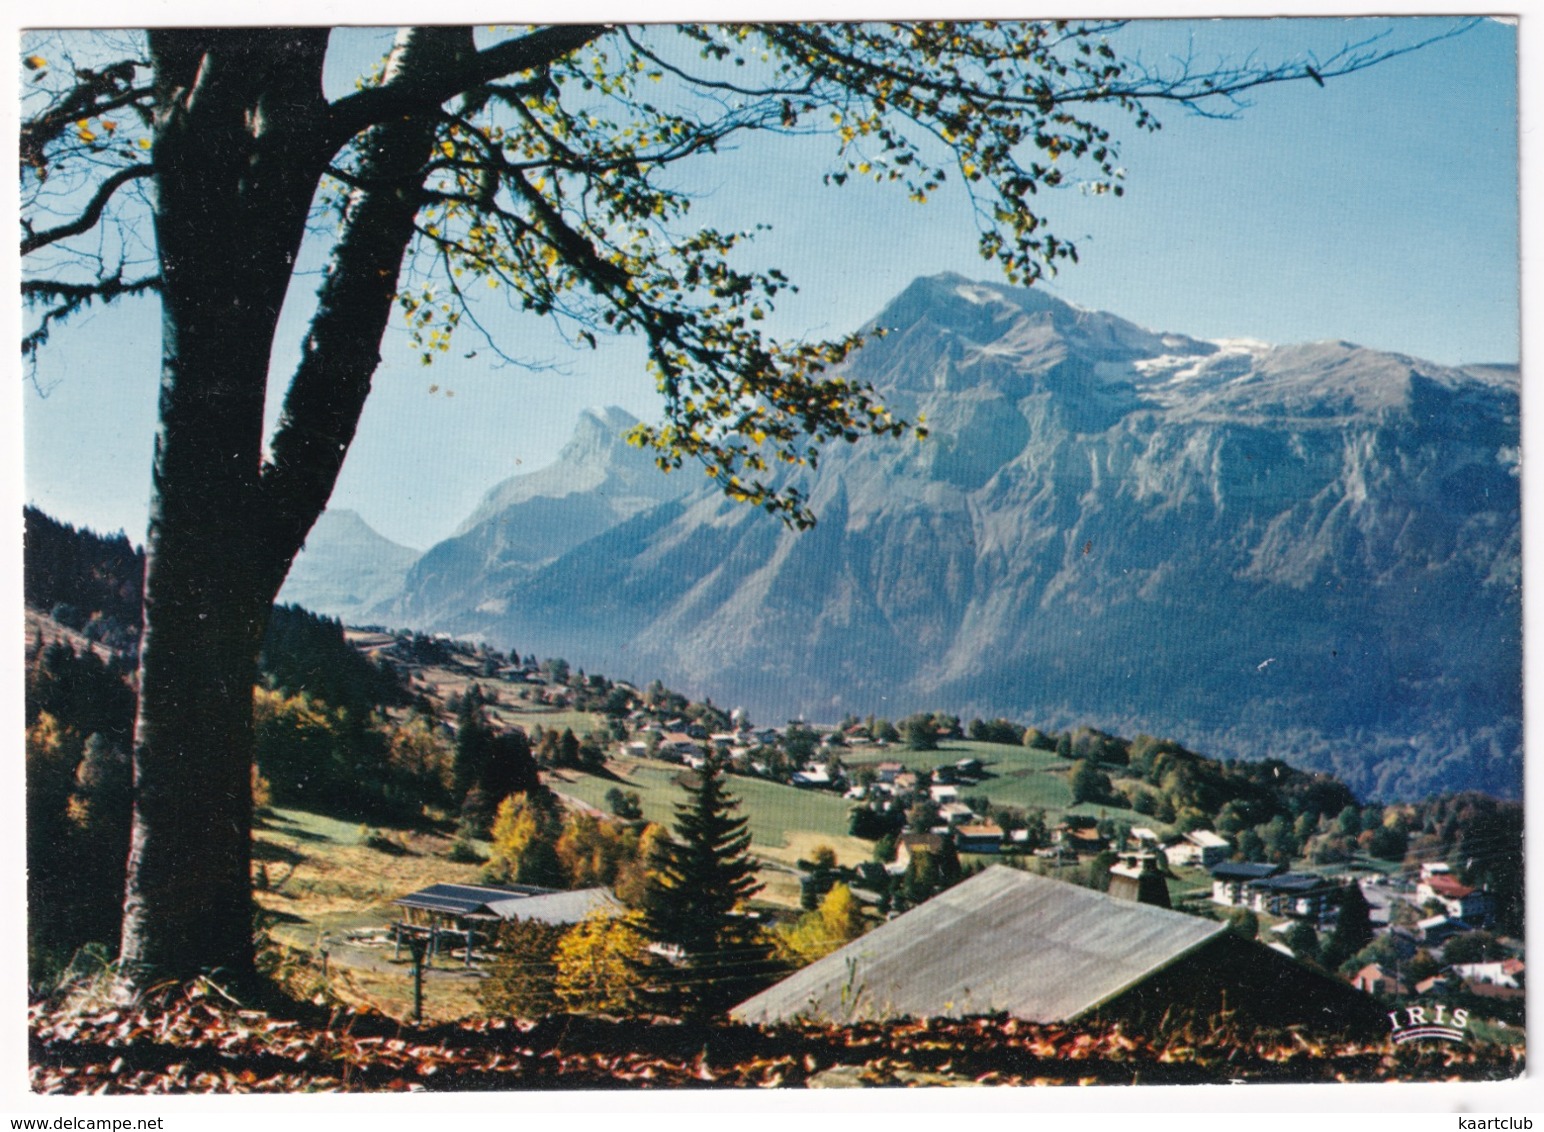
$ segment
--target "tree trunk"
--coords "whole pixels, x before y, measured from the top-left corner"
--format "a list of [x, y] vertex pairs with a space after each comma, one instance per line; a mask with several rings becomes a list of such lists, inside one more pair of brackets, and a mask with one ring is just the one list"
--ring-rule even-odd
[[[120, 957], [123, 986], [131, 993], [157, 980], [219, 970], [241, 982], [252, 974], [251, 834], [252, 686], [273, 598], [332, 489], [367, 395], [416, 211], [422, 171], [434, 144], [436, 117], [398, 115], [363, 138], [358, 176], [268, 463], [263, 462], [264, 403], [274, 331], [316, 189], [330, 155], [327, 111], [319, 90], [326, 31], [152, 32], [156, 81], [156, 231], [163, 272], [163, 363], [150, 521], [134, 761], [134, 809]], [[384, 86], [411, 85], [464, 61], [472, 47], [469, 29], [427, 29], [400, 37]]]
[[222, 968], [239, 979], [251, 973], [250, 833], [251, 691], [271, 600], [256, 516], [269, 351], [320, 168], [299, 145], [321, 105], [319, 81], [326, 32], [167, 31], [150, 36], [157, 80], [155, 225], [163, 276], [163, 357], [150, 515], [134, 758], [134, 807], [120, 959], [128, 985]]

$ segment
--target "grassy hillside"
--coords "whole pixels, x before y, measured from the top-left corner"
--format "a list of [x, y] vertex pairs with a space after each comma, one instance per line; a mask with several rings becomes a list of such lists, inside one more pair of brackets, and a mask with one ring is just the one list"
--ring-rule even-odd
[[[405, 829], [370, 828], [295, 809], [274, 809], [259, 819], [254, 832], [255, 900], [265, 914], [271, 939], [294, 951], [282, 958], [299, 985], [323, 985], [346, 1001], [398, 1017], [407, 1017], [411, 995], [408, 963], [383, 942], [383, 932], [396, 917], [392, 900], [431, 884], [476, 882], [481, 866], [448, 861], [450, 838], [436, 833]], [[477, 978], [448, 963], [430, 972], [425, 988], [425, 1016], [439, 1021], [470, 1017], [479, 1013], [474, 995]], [[325, 972], [320, 953], [329, 952]]]
[[979, 759], [990, 776], [975, 784], [959, 788], [961, 795], [986, 797], [995, 805], [1045, 810], [1048, 821], [1054, 823], [1067, 813], [1092, 815], [1161, 830], [1165, 828], [1150, 816], [1110, 804], [1073, 804], [1069, 780], [1073, 763], [1047, 750], [968, 740], [946, 740], [934, 751], [914, 751], [898, 748], [881, 751], [859, 748], [844, 754], [843, 761], [850, 772], [858, 767], [875, 765], [885, 761], [896, 761], [915, 771], [952, 765], [965, 758]]
[[[848, 836], [850, 803], [834, 794], [801, 789], [759, 779], [736, 776], [728, 780], [728, 791], [741, 801], [741, 813], [748, 817], [754, 853], [788, 864], [809, 853], [816, 844], [829, 844], [845, 864], [867, 859], [873, 849], [869, 843]], [[612, 759], [607, 777], [575, 771], [548, 772], [547, 781], [553, 789], [604, 810], [608, 791], [615, 788], [638, 793], [645, 818], [668, 825], [675, 819], [675, 804], [686, 797], [677, 779], [684, 769], [669, 763], [635, 759]]]

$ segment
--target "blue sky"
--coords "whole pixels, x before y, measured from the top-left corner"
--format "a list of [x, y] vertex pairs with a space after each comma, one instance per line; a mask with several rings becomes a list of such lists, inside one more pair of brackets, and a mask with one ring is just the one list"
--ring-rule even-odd
[[[1128, 193], [1120, 200], [1065, 191], [1041, 197], [1056, 232], [1077, 240], [1083, 258], [1048, 285], [1055, 295], [1161, 330], [1282, 342], [1339, 338], [1449, 363], [1518, 360], [1516, 28], [1489, 20], [1464, 36], [1329, 84], [1263, 88], [1233, 121], [1198, 119], [1170, 107], [1154, 136], [1122, 131]], [[618, 404], [643, 417], [655, 402], [636, 347], [627, 343], [574, 354], [537, 319], [499, 314], [493, 328], [508, 349], [549, 369], [493, 369], [471, 340], [426, 370], [394, 334], [333, 503], [355, 509], [386, 536], [422, 549], [450, 532], [495, 482], [551, 461], [586, 405]], [[860, 324], [917, 275], [947, 270], [992, 279], [994, 269], [976, 256], [974, 228], [963, 198], [946, 194], [920, 207], [896, 191], [853, 183], [839, 190], [820, 186], [831, 143], [768, 138], [710, 160], [693, 173], [699, 219], [724, 226], [773, 225], [757, 243], [758, 255], [787, 271], [803, 289], [781, 305], [774, 328], [789, 335], [842, 333]], [[141, 538], [154, 422], [158, 324], [153, 303], [100, 311], [56, 336], [38, 371], [46, 396], [24, 389], [25, 497], [66, 520]], [[1131, 28], [1121, 45], [1156, 63], [1193, 42], [1196, 58], [1327, 54], [1343, 43], [1385, 30], [1398, 42], [1446, 25], [1439, 21], [1162, 21]], [[276, 352], [276, 378], [286, 372], [301, 330], [292, 320]], [[356, 39], [351, 57], [370, 54]]]

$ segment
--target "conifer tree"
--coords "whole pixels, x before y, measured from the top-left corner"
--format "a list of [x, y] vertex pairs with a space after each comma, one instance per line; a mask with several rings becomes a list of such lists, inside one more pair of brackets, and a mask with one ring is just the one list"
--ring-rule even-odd
[[1358, 883], [1347, 884], [1343, 893], [1339, 912], [1333, 932], [1325, 943], [1321, 957], [1325, 965], [1333, 969], [1338, 967], [1368, 944], [1373, 938], [1369, 905]]
[[640, 932], [670, 958], [665, 962], [656, 954], [645, 960], [648, 983], [644, 1001], [659, 1012], [698, 1017], [717, 1015], [756, 992], [770, 978], [769, 948], [758, 926], [739, 913], [742, 905], [761, 888], [749, 852], [748, 818], [734, 814], [740, 804], [724, 788], [721, 762], [710, 757], [687, 790], [687, 801], [677, 804], [673, 840], [662, 840], [657, 846], [644, 897]]

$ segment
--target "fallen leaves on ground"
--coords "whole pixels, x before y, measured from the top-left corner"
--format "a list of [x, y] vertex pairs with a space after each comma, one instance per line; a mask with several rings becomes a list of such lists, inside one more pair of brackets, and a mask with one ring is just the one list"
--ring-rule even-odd
[[31, 1085], [38, 1093], [109, 1094], [460, 1091], [564, 1089], [808, 1087], [837, 1079], [866, 1086], [897, 1087], [920, 1084], [1157, 1084], [1417, 1080], [1490, 1080], [1517, 1077], [1524, 1070], [1522, 1049], [1475, 1042], [1467, 1045], [1308, 1041], [1294, 1035], [1186, 1034], [1153, 1040], [1112, 1026], [1040, 1026], [1000, 1017], [830, 1025], [813, 1023], [767, 1026], [571, 1016], [534, 1021], [493, 1020], [413, 1027], [379, 1015], [342, 1013], [316, 1018], [281, 1018], [237, 1007], [196, 987], [153, 1004], [109, 1009], [33, 1004], [29, 1011]]

